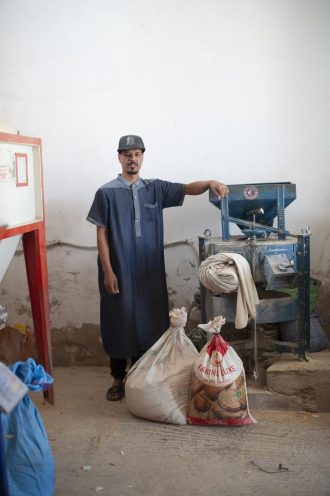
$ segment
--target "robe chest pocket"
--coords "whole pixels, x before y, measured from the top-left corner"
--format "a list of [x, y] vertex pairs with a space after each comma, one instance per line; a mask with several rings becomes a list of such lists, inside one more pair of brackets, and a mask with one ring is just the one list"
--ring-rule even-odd
[[158, 202], [154, 203], [145, 203], [144, 206], [144, 219], [147, 221], [152, 221], [156, 219], [158, 215]]

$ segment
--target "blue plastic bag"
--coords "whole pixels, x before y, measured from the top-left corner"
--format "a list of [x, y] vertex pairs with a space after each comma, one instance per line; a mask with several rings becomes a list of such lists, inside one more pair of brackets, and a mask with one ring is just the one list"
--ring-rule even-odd
[[[2, 415], [5, 457], [7, 468], [9, 492], [10, 496], [52, 496], [55, 489], [55, 464], [44, 425], [38, 410], [27, 394], [8, 415]], [[36, 364], [35, 360], [29, 359], [25, 362], [17, 362], [9, 367], [27, 386], [32, 391], [39, 391], [47, 389], [47, 385], [53, 384], [53, 378], [45, 372], [43, 366]]]

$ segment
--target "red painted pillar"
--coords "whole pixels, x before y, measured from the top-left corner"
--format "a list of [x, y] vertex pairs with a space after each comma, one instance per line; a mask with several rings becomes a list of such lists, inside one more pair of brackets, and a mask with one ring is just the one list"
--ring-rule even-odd
[[[50, 331], [49, 310], [48, 279], [45, 229], [44, 222], [40, 222], [37, 229], [24, 233], [22, 237], [26, 269], [32, 312], [38, 357], [38, 360], [49, 374], [52, 374], [52, 356]], [[54, 404], [54, 391], [52, 385], [48, 390], [44, 391], [44, 395], [51, 404]]]

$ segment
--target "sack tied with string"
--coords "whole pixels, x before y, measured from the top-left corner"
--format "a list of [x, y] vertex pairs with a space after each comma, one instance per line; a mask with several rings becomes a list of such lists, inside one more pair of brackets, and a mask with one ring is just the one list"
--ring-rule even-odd
[[174, 309], [169, 313], [171, 326], [161, 337], [133, 366], [129, 371], [125, 383], [126, 404], [130, 412], [136, 416], [155, 421], [182, 425], [186, 424], [186, 415], [189, 398], [193, 363], [198, 355], [197, 350], [185, 333], [184, 329], [187, 319], [187, 314], [185, 308]]
[[188, 424], [207, 425], [218, 425], [231, 426], [248, 425], [256, 423], [249, 411], [244, 368], [242, 361], [233, 348], [220, 335], [221, 326], [226, 322], [222, 316], [218, 316], [207, 324], [198, 326], [212, 335], [211, 340], [204, 346], [194, 364], [193, 369], [190, 400], [188, 405], [187, 418]]

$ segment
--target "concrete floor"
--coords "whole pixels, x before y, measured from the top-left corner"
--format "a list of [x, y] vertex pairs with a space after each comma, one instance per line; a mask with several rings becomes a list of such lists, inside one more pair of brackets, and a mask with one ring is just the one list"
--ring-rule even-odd
[[170, 496], [225, 496], [256, 495], [279, 496], [303, 495], [325, 496], [330, 494], [330, 413], [290, 412], [262, 410], [251, 410], [258, 422], [255, 426], [235, 428], [166, 425], [133, 417], [128, 411], [125, 402], [113, 403], [106, 401], [105, 394], [110, 382], [109, 370], [104, 367], [80, 367], [55, 367], [55, 406], [44, 403], [42, 394], [36, 393], [32, 396], [44, 420], [57, 465], [56, 496], [86, 496], [96, 494], [104, 496]]

